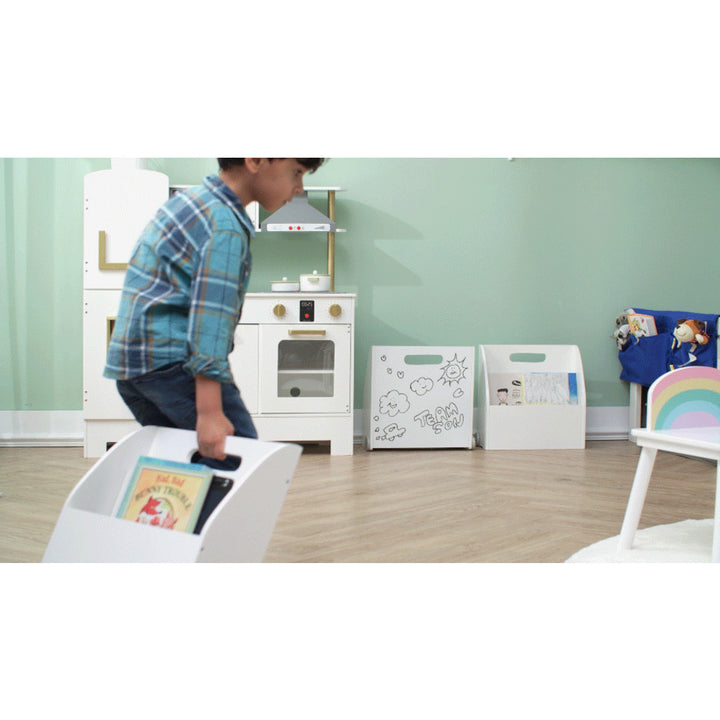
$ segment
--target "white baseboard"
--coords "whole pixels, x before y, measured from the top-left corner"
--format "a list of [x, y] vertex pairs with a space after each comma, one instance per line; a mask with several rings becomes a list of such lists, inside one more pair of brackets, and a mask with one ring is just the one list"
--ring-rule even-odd
[[82, 446], [84, 437], [83, 412], [79, 411], [0, 411], [0, 446]]
[[[0, 446], [82, 446], [84, 439], [84, 424], [82, 411], [0, 411]], [[629, 428], [629, 407], [589, 407], [587, 410], [586, 435], [587, 440], [620, 440], [628, 438]], [[353, 424], [354, 442], [362, 442], [363, 437], [362, 422], [363, 411], [358, 409], [354, 411]]]
[[[629, 436], [629, 407], [587, 407], [586, 422], [586, 440], [627, 440]], [[362, 410], [354, 410], [354, 442], [362, 442], [363, 436]], [[477, 408], [475, 408], [475, 417], [477, 417]]]
[[630, 424], [628, 407], [588, 407], [586, 417], [586, 440], [626, 440], [629, 436]]

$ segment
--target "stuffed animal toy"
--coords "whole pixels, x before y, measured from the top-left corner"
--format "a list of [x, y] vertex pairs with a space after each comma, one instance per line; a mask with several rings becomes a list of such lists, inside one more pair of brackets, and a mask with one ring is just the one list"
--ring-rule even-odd
[[615, 339], [619, 350], [622, 350], [627, 343], [630, 336], [630, 328], [628, 320], [628, 314], [635, 312], [631, 307], [618, 315], [615, 321], [615, 329], [611, 336]]
[[704, 345], [708, 343], [710, 339], [705, 330], [705, 324], [700, 321], [693, 319], [682, 319], [678, 321], [673, 333], [674, 338], [672, 348], [679, 347], [684, 343], [692, 343], [691, 352], [694, 352], [698, 345]]

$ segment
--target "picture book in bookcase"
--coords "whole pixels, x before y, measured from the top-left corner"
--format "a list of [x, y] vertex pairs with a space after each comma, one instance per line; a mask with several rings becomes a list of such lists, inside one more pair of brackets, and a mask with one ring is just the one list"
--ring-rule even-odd
[[206, 466], [194, 463], [183, 463], [141, 456], [138, 460], [116, 514], [120, 518], [157, 527], [192, 533], [196, 525], [213, 477], [213, 471]]

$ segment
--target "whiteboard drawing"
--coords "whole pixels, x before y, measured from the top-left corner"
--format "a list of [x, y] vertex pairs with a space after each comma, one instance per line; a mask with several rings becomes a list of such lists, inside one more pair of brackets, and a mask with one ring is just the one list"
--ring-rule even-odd
[[401, 438], [406, 432], [406, 428], [400, 427], [395, 423], [391, 423], [383, 429], [383, 435], [376, 436], [376, 440], [390, 441], [391, 442], [397, 438]]
[[370, 382], [366, 432], [369, 447], [409, 448], [414, 447], [471, 447], [473, 424], [473, 384], [475, 364], [473, 347], [393, 346], [373, 349], [370, 360], [370, 367], [366, 382]]
[[459, 360], [456, 353], [452, 359], [448, 361], [441, 369], [443, 373], [440, 379], [442, 383], [450, 385], [454, 382], [459, 384], [462, 379], [464, 379], [468, 368], [464, 366], [466, 358]]
[[431, 391], [434, 385], [434, 383], [432, 379], [428, 377], [420, 377], [411, 382], [410, 387], [413, 392], [419, 396], [422, 396]]
[[461, 427], [464, 423], [464, 414], [460, 412], [457, 405], [452, 401], [450, 404], [444, 407], [440, 406], [436, 408], [434, 414], [427, 409], [415, 415], [413, 419], [420, 424], [420, 427], [424, 427], [432, 429], [435, 435]]
[[400, 413], [404, 413], [408, 411], [410, 404], [407, 395], [396, 390], [392, 390], [379, 398], [379, 413], [393, 417]]

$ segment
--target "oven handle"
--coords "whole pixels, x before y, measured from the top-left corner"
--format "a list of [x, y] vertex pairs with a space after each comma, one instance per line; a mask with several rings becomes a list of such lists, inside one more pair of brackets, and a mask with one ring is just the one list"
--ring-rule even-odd
[[309, 335], [318, 336], [322, 336], [326, 335], [326, 330], [303, 330], [289, 329], [287, 333], [291, 336]]

